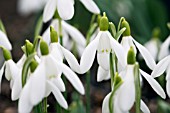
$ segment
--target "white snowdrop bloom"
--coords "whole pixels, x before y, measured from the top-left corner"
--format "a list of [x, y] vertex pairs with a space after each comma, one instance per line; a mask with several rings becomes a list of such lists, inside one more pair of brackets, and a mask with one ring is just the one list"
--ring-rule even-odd
[[0, 41], [0, 46], [1, 46], [7, 49], [7, 50], [11, 50], [12, 48], [12, 46], [7, 37], [5, 33], [0, 30], [0, 38], [1, 36]]
[[[60, 61], [56, 60], [51, 53], [52, 52], [48, 53], [48, 49], [47, 51], [43, 52], [41, 58], [40, 57], [41, 60], [38, 66], [35, 71], [31, 74], [21, 93], [21, 94], [19, 102], [19, 112], [24, 113], [29, 113], [33, 107], [34, 106], [38, 104], [44, 97], [46, 97], [52, 92], [58, 102], [63, 108], [67, 109], [68, 107], [67, 103], [62, 94], [61, 91], [65, 91], [65, 87], [64, 83], [61, 78], [61, 76], [62, 72], [69, 81], [70, 81], [73, 86], [79, 93], [83, 94], [85, 93], [83, 85], [80, 80], [74, 72], [67, 66]], [[44, 41], [45, 47], [48, 47], [47, 44], [46, 45]], [[41, 43], [40, 46], [41, 48]]]
[[170, 36], [168, 36], [168, 37], [162, 44], [160, 48], [159, 55], [158, 56], [158, 60], [160, 60], [169, 55], [170, 55]]
[[26, 16], [30, 14], [38, 11], [42, 9], [43, 9], [43, 8], [45, 5], [47, 1], [48, 0], [18, 0], [18, 4], [17, 7], [18, 11], [21, 15]]
[[166, 86], [166, 90], [169, 97], [170, 97], [170, 55], [168, 55], [168, 56], [164, 58], [160, 61], [158, 63], [152, 73], [151, 76], [155, 78], [155, 77], [159, 77], [160, 76], [166, 71], [166, 82], [167, 80]]
[[[79, 30], [78, 32], [78, 29], [68, 24], [68, 23], [64, 21], [60, 22], [62, 23], [62, 28], [63, 42], [63, 46], [67, 48], [69, 50], [71, 50], [73, 45], [73, 42], [75, 42], [77, 47], [78, 53], [81, 55], [86, 45], [86, 41], [85, 38]], [[50, 42], [50, 26], [43, 34], [42, 36], [45, 41], [49, 44]], [[56, 33], [59, 33], [59, 30], [58, 19], [56, 19], [52, 21], [51, 26], [55, 28], [54, 29], [58, 32]], [[69, 38], [70, 36], [71, 38], [71, 39]]]
[[[135, 91], [134, 76], [137, 76], [135, 75], [134, 74], [134, 65], [127, 65], [125, 72], [120, 73], [121, 77], [122, 76], [124, 83], [120, 86], [120, 90], [121, 90], [119, 94], [119, 102], [118, 100], [120, 108], [122, 111], [126, 111], [126, 112], [130, 110], [132, 107], [135, 101]], [[165, 99], [166, 96], [164, 91], [157, 81], [151, 76], [145, 72], [141, 70], [140, 69], [140, 74], [146, 79], [156, 93], [160, 96]], [[141, 104], [141, 107], [144, 108], [146, 107], [143, 106], [144, 104], [145, 103]], [[144, 110], [148, 111], [145, 109], [144, 109]], [[127, 95], [124, 95], [125, 94]]]
[[159, 48], [161, 44], [161, 43], [158, 39], [154, 38], [152, 39], [144, 44], [144, 45], [146, 48], [151, 54], [155, 61], [157, 60], [158, 56]]
[[[43, 14], [43, 21], [46, 22], [50, 20], [53, 16], [55, 12], [55, 10], [57, 10], [60, 17], [64, 20], [68, 20], [72, 18], [74, 14], [74, 2], [76, 1], [72, 0], [48, 0], [45, 6]], [[91, 12], [95, 14], [99, 14], [100, 12], [99, 8], [98, 7], [93, 0], [80, 0], [81, 3]]]

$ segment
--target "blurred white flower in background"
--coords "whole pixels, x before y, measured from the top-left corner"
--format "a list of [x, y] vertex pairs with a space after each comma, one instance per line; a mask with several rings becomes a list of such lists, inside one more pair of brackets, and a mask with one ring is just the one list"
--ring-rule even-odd
[[[57, 9], [59, 16], [64, 20], [68, 20], [72, 18], [74, 14], [74, 2], [76, 1], [72, 0], [48, 0], [48, 1], [44, 9], [43, 16], [43, 21], [46, 22], [50, 20], [53, 16], [56, 10]], [[81, 3], [91, 12], [95, 14], [99, 14], [100, 12], [100, 11], [98, 7], [93, 0], [80, 0]]]

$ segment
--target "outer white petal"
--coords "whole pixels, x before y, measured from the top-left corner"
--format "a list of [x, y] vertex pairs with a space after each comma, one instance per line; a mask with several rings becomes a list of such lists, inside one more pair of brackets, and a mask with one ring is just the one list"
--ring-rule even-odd
[[152, 56], [147, 49], [135, 40], [133, 38], [133, 41], [137, 47], [144, 59], [148, 67], [152, 70], [155, 68], [156, 64], [153, 57]]
[[160, 61], [158, 63], [154, 69], [151, 75], [151, 76], [155, 78], [156, 77], [161, 76], [165, 71], [170, 63], [170, 56], [168, 56], [166, 57]]
[[157, 81], [151, 76], [145, 72], [140, 69], [141, 76], [142, 74], [143, 76], [148, 82], [157, 94], [163, 98], [164, 100], [166, 97], [166, 95], [164, 91]]
[[102, 113], [110, 113], [109, 108], [109, 101], [111, 93], [107, 94], [107, 95], [104, 99], [102, 105]]
[[50, 53], [57, 61], [62, 62], [63, 62], [63, 56], [62, 52], [60, 48], [60, 44], [58, 43], [51, 43], [50, 46]]
[[103, 80], [107, 79], [109, 72], [110, 71], [105, 70], [100, 66], [98, 67], [97, 76], [97, 82], [101, 82]]
[[78, 77], [69, 67], [64, 64], [60, 63], [58, 63], [58, 66], [61, 71], [62, 69], [62, 71], [67, 79], [69, 80], [74, 87], [80, 94], [84, 95], [85, 93], [85, 91], [83, 85]]
[[95, 58], [96, 51], [99, 43], [99, 39], [101, 35], [101, 32], [99, 32], [99, 33], [95, 39], [86, 47], [84, 51], [80, 61], [80, 65], [81, 73], [84, 73], [88, 71], [91, 67]]
[[62, 21], [62, 25], [66, 32], [68, 32], [68, 33], [73, 39], [76, 43], [85, 47], [86, 46], [86, 42], [85, 38], [80, 31], [76, 28], [70, 25], [64, 21]]
[[99, 8], [98, 7], [93, 0], [80, 0], [87, 9], [91, 12], [95, 14], [99, 14], [100, 12]]
[[166, 80], [170, 79], [170, 62], [166, 71]]
[[[50, 44], [51, 40], [50, 35], [50, 27], [48, 27], [44, 32], [42, 35], [43, 40], [48, 44]], [[49, 26], [54, 26], [52, 24]], [[52, 22], [53, 22], [53, 21], [52, 20]]]
[[169, 50], [170, 40], [170, 36], [168, 36], [168, 37], [164, 42], [164, 44], [163, 42], [160, 48], [159, 57], [158, 55], [158, 60], [160, 60], [170, 54]]
[[52, 83], [48, 81], [47, 80], [47, 84], [48, 88], [51, 88], [51, 90], [56, 99], [61, 106], [66, 109], [68, 108], [68, 105], [62, 94], [58, 88]]
[[45, 87], [46, 80], [45, 69], [45, 65], [42, 63], [40, 63], [38, 67], [36, 69], [30, 76], [29, 80], [31, 85], [30, 88], [31, 88], [30, 91], [30, 99], [32, 104], [35, 105], [37, 104], [44, 98], [45, 94], [45, 89], [46, 85]]
[[22, 68], [26, 59], [26, 55], [24, 53], [21, 58], [17, 63], [17, 66], [20, 68]]
[[21, 69], [18, 74], [18, 76], [16, 76], [12, 89], [12, 91], [11, 96], [12, 100], [16, 100], [19, 99], [21, 91], [22, 91], [22, 87], [21, 76]]
[[5, 63], [4, 63], [0, 70], [0, 93], [1, 91], [1, 84], [2, 78], [4, 71]]
[[59, 15], [63, 20], [68, 20], [72, 18], [74, 14], [74, 1], [72, 0], [57, 0], [57, 7]]
[[65, 85], [62, 79], [60, 78], [62, 77], [57, 77], [52, 80], [53, 82], [61, 92], [64, 92], [65, 90]]
[[21, 95], [19, 100], [18, 109], [19, 113], [30, 113], [33, 107], [33, 106], [30, 102], [30, 85], [31, 85], [29, 81], [28, 81], [24, 87], [21, 93]]
[[110, 53], [103, 52], [102, 54], [102, 52], [98, 52], [97, 55], [97, 59], [99, 64], [103, 69], [108, 70], [109, 70], [109, 65], [110, 67], [109, 63], [109, 59]]
[[109, 32], [107, 33], [109, 37], [112, 50], [114, 51], [117, 57], [119, 62], [120, 62], [123, 67], [125, 67], [127, 63], [126, 62], [126, 57], [125, 52], [121, 44], [120, 44], [113, 38]]
[[59, 45], [64, 56], [69, 65], [70, 65], [71, 69], [72, 69], [78, 73], [81, 73], [80, 68], [80, 66], [77, 60], [73, 54], [69, 51], [60, 45]]
[[170, 97], [170, 80], [167, 80], [166, 86], [166, 90], [169, 97]]
[[7, 37], [5, 33], [0, 30], [0, 38], [1, 36], [0, 41], [0, 46], [2, 46], [9, 50], [13, 49], [12, 48], [12, 46]]
[[140, 102], [141, 105], [140, 108], [141, 109], [143, 113], [150, 113], [150, 110], [149, 109], [143, 101], [142, 99]]
[[57, 1], [55, 0], [48, 0], [46, 5], [45, 6], [43, 14], [43, 21], [46, 22], [50, 20], [53, 16], [55, 12], [57, 5]]
[[130, 66], [132, 65], [128, 66], [125, 74], [126, 78], [124, 78], [124, 82], [123, 83], [120, 87], [120, 89], [119, 87], [120, 93], [118, 94], [119, 102], [118, 100], [120, 108], [120, 109], [125, 112], [129, 111], [132, 107], [135, 101], [135, 92], [134, 77], [134, 66]]

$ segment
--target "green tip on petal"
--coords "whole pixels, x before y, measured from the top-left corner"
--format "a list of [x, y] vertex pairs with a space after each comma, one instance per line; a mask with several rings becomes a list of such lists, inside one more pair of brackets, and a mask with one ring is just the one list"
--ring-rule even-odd
[[3, 54], [5, 61], [7, 61], [11, 59], [12, 59], [12, 57], [10, 51], [5, 48], [1, 46], [3, 53]]
[[122, 79], [116, 71], [114, 78], [114, 86], [116, 86], [120, 83], [122, 83]]
[[35, 60], [33, 60], [30, 64], [30, 69], [32, 73], [34, 72], [38, 65], [38, 62]]
[[102, 17], [100, 18], [100, 22], [99, 26], [101, 31], [107, 31], [109, 27], [109, 21], [107, 17], [105, 12], [104, 12]]
[[134, 47], [130, 47], [130, 48], [128, 52], [127, 59], [127, 63], [130, 64], [135, 64], [136, 60], [136, 55], [133, 48]]
[[152, 36], [154, 38], [159, 38], [160, 37], [161, 29], [158, 27], [157, 27], [153, 29]]
[[126, 29], [123, 34], [123, 36], [130, 36], [131, 34], [130, 26], [128, 22], [123, 18], [122, 20], [121, 27], [122, 28], [124, 28], [125, 26]]
[[33, 47], [34, 47], [32, 43], [28, 40], [25, 41], [26, 53], [29, 55], [33, 53]]
[[51, 26], [50, 27], [50, 31], [51, 43], [59, 42], [58, 41], [58, 35], [54, 28]]
[[49, 53], [49, 49], [47, 43], [45, 41], [41, 40], [40, 45], [41, 54], [44, 55], [48, 55]]

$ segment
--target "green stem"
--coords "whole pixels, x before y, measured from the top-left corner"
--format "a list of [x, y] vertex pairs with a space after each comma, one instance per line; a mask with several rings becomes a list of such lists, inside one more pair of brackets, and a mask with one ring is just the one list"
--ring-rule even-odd
[[87, 103], [86, 110], [87, 112], [85, 113], [90, 113], [90, 101], [91, 103], [90, 98], [90, 72], [89, 70], [86, 74], [86, 85], [87, 83], [86, 88], [86, 99]]
[[47, 108], [47, 97], [46, 97], [43, 102], [44, 102], [44, 107], [43, 105], [44, 109], [44, 113], [48, 113]]
[[136, 111], [135, 113], [140, 113], [140, 104], [141, 94], [140, 81], [139, 67], [139, 64], [137, 63], [136, 62], [134, 72], [135, 76], [134, 74], [135, 78], [134, 76], [135, 80], [135, 94], [136, 94], [135, 98], [136, 104], [135, 103]]
[[110, 53], [110, 71], [111, 83], [111, 90], [113, 85], [114, 79], [114, 73], [115, 75], [114, 69], [114, 65], [113, 58], [114, 60], [113, 55], [114, 54]]

